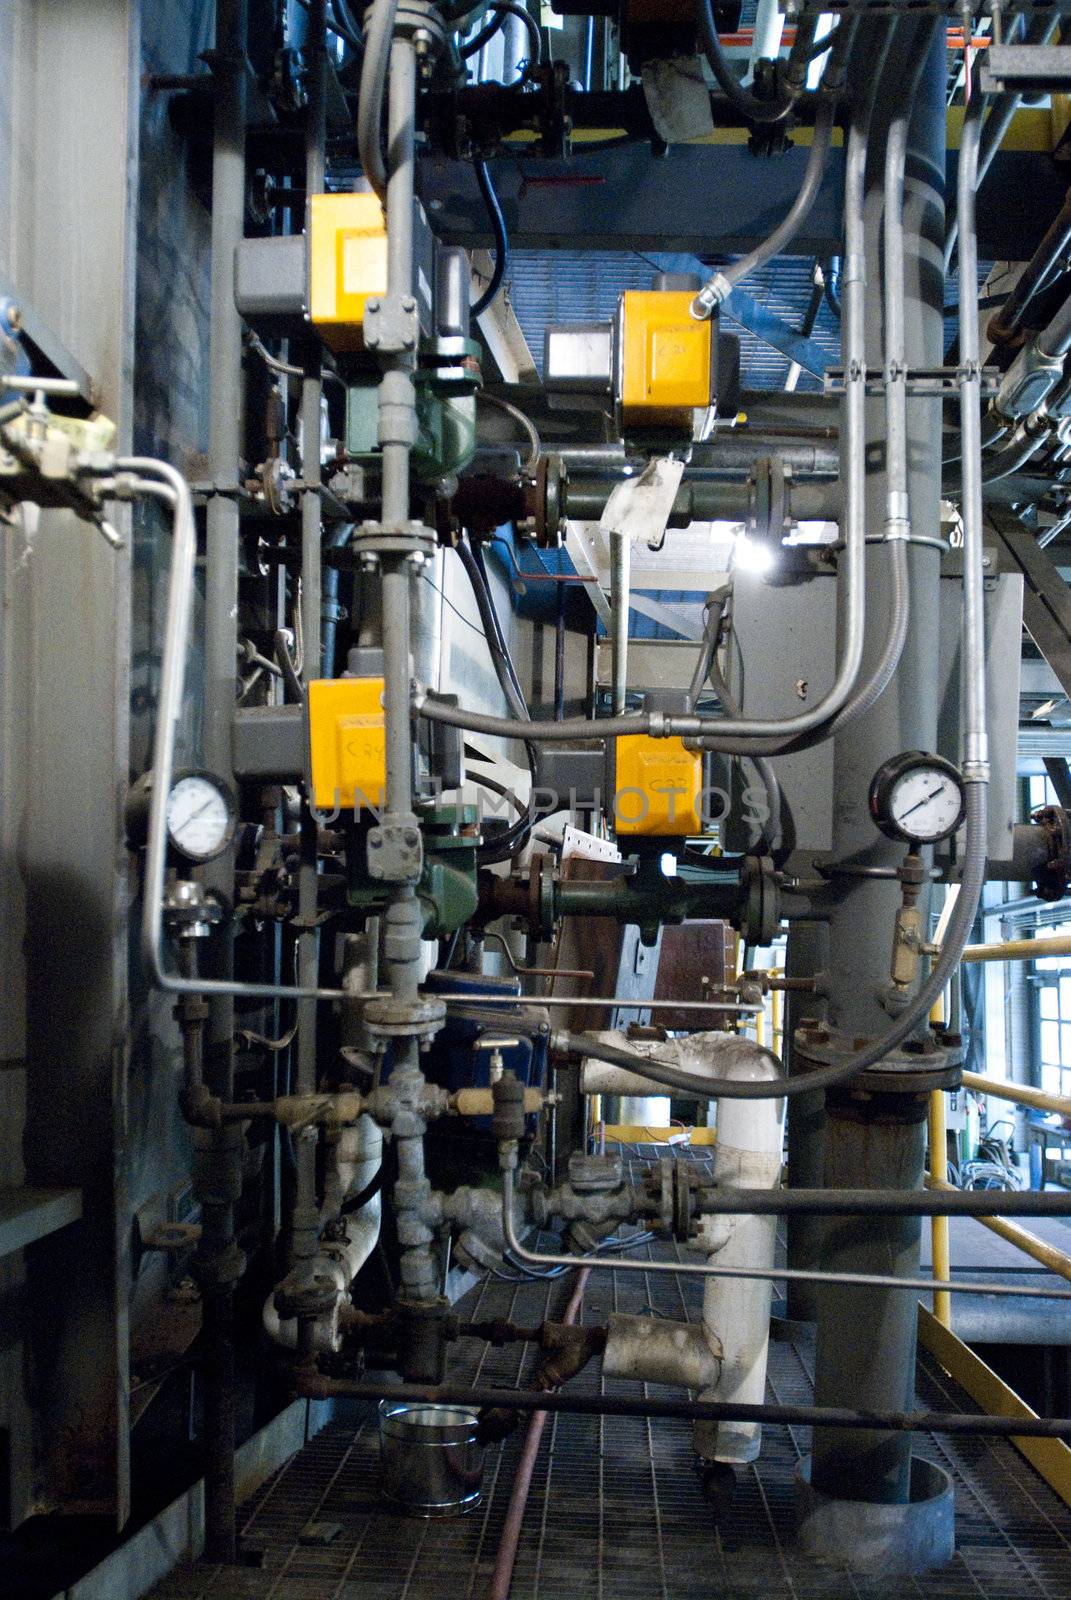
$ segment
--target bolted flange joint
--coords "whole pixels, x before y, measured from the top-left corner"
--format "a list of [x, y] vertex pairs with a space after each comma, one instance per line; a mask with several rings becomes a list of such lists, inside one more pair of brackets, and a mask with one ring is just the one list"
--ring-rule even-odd
[[367, 300], [363, 321], [364, 342], [367, 349], [381, 355], [402, 355], [416, 351], [420, 330], [417, 303], [412, 295], [387, 295]]

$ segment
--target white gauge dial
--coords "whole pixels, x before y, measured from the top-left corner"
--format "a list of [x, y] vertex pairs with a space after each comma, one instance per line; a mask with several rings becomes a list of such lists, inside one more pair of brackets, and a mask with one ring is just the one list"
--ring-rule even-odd
[[208, 861], [221, 853], [229, 844], [234, 831], [234, 810], [228, 795], [218, 782], [208, 775], [193, 773], [178, 777], [168, 796], [166, 818], [169, 843], [182, 855], [193, 862]]
[[909, 770], [893, 783], [889, 797], [889, 811], [892, 821], [903, 834], [921, 842], [935, 842], [954, 832], [959, 822], [962, 805], [962, 792], [959, 784], [951, 774], [935, 769], [920, 766]]

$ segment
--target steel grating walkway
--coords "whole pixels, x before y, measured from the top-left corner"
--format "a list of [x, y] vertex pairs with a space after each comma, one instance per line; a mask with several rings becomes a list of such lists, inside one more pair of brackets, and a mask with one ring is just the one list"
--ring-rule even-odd
[[[920, 1579], [866, 1580], [801, 1559], [792, 1550], [793, 1473], [809, 1446], [809, 1429], [767, 1427], [760, 1461], [741, 1472], [735, 1497], [715, 1515], [692, 1461], [689, 1424], [670, 1420], [549, 1416], [527, 1506], [511, 1600], [760, 1600], [980, 1600], [1071, 1600], [1071, 1513], [1006, 1441], [981, 1437], [923, 1438], [917, 1448], [951, 1472], [956, 1484], [957, 1554], [950, 1567]], [[264, 1553], [258, 1568], [182, 1567], [155, 1591], [158, 1600], [422, 1600], [485, 1600], [525, 1426], [502, 1447], [488, 1452], [483, 1504], [462, 1520], [426, 1522], [391, 1513], [377, 1498], [377, 1440], [374, 1416], [361, 1424], [333, 1422], [265, 1486], [243, 1510], [243, 1546]], [[698, 1315], [702, 1284], [652, 1275], [593, 1274], [588, 1283], [583, 1320], [601, 1320], [614, 1309], [676, 1317]], [[517, 1285], [489, 1278], [467, 1298], [475, 1317], [505, 1316], [528, 1323], [562, 1311], [572, 1279]], [[812, 1400], [813, 1340], [809, 1338], [771, 1342], [767, 1396], [775, 1402]], [[534, 1357], [514, 1347], [497, 1350], [468, 1341], [459, 1349], [450, 1377], [508, 1384], [527, 1380]], [[919, 1356], [918, 1403], [928, 1409], [975, 1410], [928, 1356]], [[303, 1543], [309, 1523], [339, 1524], [329, 1544]], [[593, 1393], [603, 1380], [589, 1371], [574, 1384]], [[615, 1392], [636, 1394], [642, 1386], [609, 1380]]]

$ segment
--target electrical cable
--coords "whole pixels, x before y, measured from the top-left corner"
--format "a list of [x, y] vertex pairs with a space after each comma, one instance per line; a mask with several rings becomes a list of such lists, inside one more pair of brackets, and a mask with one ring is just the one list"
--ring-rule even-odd
[[[470, 540], [462, 540], [457, 547], [457, 553], [466, 572], [483, 626], [494, 669], [507, 704], [523, 726], [530, 718], [527, 703], [494, 606], [482, 553]], [[485, 866], [509, 859], [526, 845], [535, 822], [535, 815], [530, 792], [528, 805], [521, 817], [501, 834], [477, 849], [478, 860]], [[530, 770], [532, 793], [538, 786], [538, 753], [532, 741], [524, 740]]]
[[[363, 48], [363, 40], [352, 19], [340, 4], [340, 0], [333, 0], [332, 10], [336, 13], [333, 18], [329, 13], [325, 23], [326, 29], [340, 38], [355, 51]], [[311, 9], [310, 0], [298, 0], [298, 4], [308, 13]]]
[[390, 50], [394, 29], [398, 0], [373, 0], [367, 27], [364, 53], [361, 68], [357, 117], [357, 139], [359, 156], [364, 174], [381, 201], [385, 206], [387, 191], [387, 172], [382, 143], [382, 119]]
[[[711, 604], [709, 608], [703, 639], [688, 693], [688, 708], [694, 708], [705, 682], [709, 681], [727, 716], [740, 716], [741, 707], [732, 694], [717, 662], [718, 639], [724, 615], [724, 606]], [[781, 838], [781, 792], [777, 777], [769, 760], [763, 757], [746, 756], [765, 792], [768, 811], [768, 830], [765, 834], [766, 849], [772, 852], [777, 849]]]
[[704, 53], [719, 86], [733, 105], [753, 123], [775, 123], [785, 119], [802, 93], [806, 79], [805, 67], [810, 58], [808, 53], [815, 42], [816, 20], [808, 14], [801, 18], [785, 74], [785, 81], [775, 99], [762, 99], [743, 86], [734, 71], [721, 43], [710, 0], [695, 0], [694, 12]]
[[693, 315], [700, 319], [710, 316], [714, 308], [728, 298], [736, 284], [785, 250], [811, 211], [824, 178], [833, 130], [835, 107], [832, 98], [825, 98], [820, 105], [814, 127], [811, 147], [802, 182], [792, 205], [781, 222], [765, 240], [732, 263], [718, 269], [697, 294], [692, 305]]
[[530, 444], [530, 452], [523, 466], [523, 470], [529, 475], [533, 475], [537, 469], [542, 449], [542, 442], [534, 423], [527, 417], [521, 409], [505, 398], [493, 394], [479, 388], [476, 392], [477, 401], [490, 405], [500, 410], [517, 422], [526, 434]]
[[490, 9], [494, 15], [492, 21], [486, 25], [466, 44], [462, 46], [459, 53], [462, 59], [467, 59], [478, 53], [503, 26], [507, 16], [513, 16], [523, 23], [528, 33], [531, 46], [531, 57], [524, 67], [517, 82], [522, 83], [528, 80], [534, 69], [540, 65], [542, 56], [542, 43], [539, 27], [524, 5], [517, 0], [493, 0]]
[[509, 244], [504, 217], [491, 180], [487, 162], [484, 156], [478, 155], [473, 158], [473, 165], [480, 191], [491, 222], [495, 243], [495, 259], [490, 282], [469, 309], [471, 317], [478, 318], [492, 305], [501, 290], [509, 260]]

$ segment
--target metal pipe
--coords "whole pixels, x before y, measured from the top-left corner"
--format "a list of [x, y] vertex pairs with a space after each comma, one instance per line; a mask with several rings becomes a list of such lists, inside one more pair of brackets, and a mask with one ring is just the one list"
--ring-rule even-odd
[[[988, 1215], [976, 1218], [982, 1225], [1055, 1273], [1071, 1281], [1071, 1255], [1061, 1250], [1013, 1222], [1007, 1221], [1000, 1217]], [[936, 1189], [952, 1187], [932, 1178], [927, 1180]], [[938, 1268], [935, 1258], [934, 1269], [936, 1275]], [[952, 1326], [949, 1320], [944, 1326]]]
[[[947, 1169], [947, 1135], [944, 1092], [935, 1089], [930, 1095], [928, 1103], [928, 1161], [931, 1177], [929, 1181], [937, 1185], [945, 1183], [944, 1174]], [[933, 1213], [931, 1225], [931, 1246], [932, 1270], [935, 1278], [946, 1279], [951, 1276], [950, 1231], [948, 1217]], [[951, 1298], [944, 1290], [934, 1294], [933, 1308], [936, 1319], [946, 1328], [951, 1328]]]
[[1071, 955], [1071, 933], [1032, 939], [1008, 940], [991, 943], [965, 946], [961, 960], [965, 963], [1033, 961], [1047, 957]]
[[[237, 497], [242, 438], [242, 326], [233, 298], [234, 255], [244, 233], [245, 167], [247, 0], [217, 0], [213, 65], [214, 103], [212, 174], [208, 453], [212, 493], [206, 513], [206, 543], [203, 752], [206, 765], [226, 778], [232, 775], [231, 724], [236, 696], [240, 516]], [[207, 1559], [229, 1563], [236, 1559], [236, 1536], [233, 1281], [214, 1269], [234, 1248], [234, 1205], [204, 1202], [200, 1253], [209, 1271], [204, 1296], [205, 1372], [205, 1542]], [[234, 1084], [234, 1006], [230, 996], [217, 990], [209, 1001], [205, 1079], [210, 1091], [230, 1099]], [[234, 853], [232, 848], [204, 870], [205, 883], [233, 904]], [[214, 944], [224, 982], [233, 975], [233, 936], [229, 931]], [[188, 490], [170, 478], [177, 521], [183, 496], [191, 541], [195, 538]], [[181, 705], [169, 709], [162, 679], [158, 720], [170, 724], [172, 736]], [[220, 1153], [234, 1178], [233, 1163], [242, 1158], [232, 1149]], [[164, 859], [153, 896], [162, 899]], [[154, 782], [164, 783], [163, 768], [154, 770]], [[189, 614], [180, 636], [186, 643]]]
[[614, 528], [610, 534], [611, 643], [612, 649], [612, 710], [616, 716], [624, 712], [627, 692], [629, 603], [630, 592], [631, 542], [627, 533]]
[[963, 1190], [946, 1183], [939, 1193], [937, 1186], [907, 1190], [897, 1188], [807, 1189], [779, 1189], [757, 1192], [750, 1190], [707, 1188], [701, 1189], [697, 1208], [703, 1216], [742, 1215], [889, 1216], [938, 1217], [963, 1216], [976, 1218], [986, 1216], [1071, 1217], [1071, 1193], [1065, 1191]]
[[[521, 1455], [515, 1471], [510, 1499], [497, 1550], [492, 1575], [489, 1600], [508, 1600], [526, 1506], [548, 1412], [545, 1407], [532, 1412]], [[579, 1315], [589, 1274], [586, 1268], [579, 1273], [561, 1322], [563, 1326], [572, 1326]]]
[[[308, 337], [301, 390], [302, 466], [301, 602], [305, 684], [322, 672], [321, 621], [322, 617], [321, 412], [322, 404], [321, 351], [314, 335]], [[307, 39], [308, 91], [305, 132], [305, 184], [308, 197], [322, 192], [325, 181], [326, 102], [326, 0], [311, 0]], [[297, 979], [302, 988], [315, 988], [318, 982], [320, 945], [318, 921], [318, 821], [307, 804], [302, 807], [298, 894], [299, 932], [297, 946]], [[319, 1221], [316, 1194], [317, 1142], [308, 1135], [295, 1141], [296, 1179], [291, 1220], [291, 1264], [311, 1276], [319, 1244]], [[298, 1002], [295, 1089], [298, 1094], [312, 1094], [317, 1086], [317, 1000], [308, 996]]]
[[446, 1384], [435, 1386], [396, 1384], [390, 1377], [378, 1383], [319, 1376], [296, 1378], [295, 1391], [312, 1398], [349, 1398], [372, 1400], [387, 1396], [400, 1402], [433, 1403], [533, 1412], [539, 1410], [576, 1415], [658, 1417], [711, 1422], [747, 1422], [789, 1426], [835, 1426], [839, 1428], [1018, 1438], [1071, 1438], [1071, 1418], [1013, 1418], [964, 1413], [878, 1411], [799, 1405], [750, 1405], [696, 1400], [528, 1390]]
[[[846, 239], [841, 330], [856, 292], [852, 279], [882, 273], [885, 317], [864, 316], [860, 352], [843, 351], [842, 367], [860, 375], [888, 364], [940, 366], [943, 294], [935, 235], [939, 232], [943, 193], [944, 111], [939, 84], [945, 63], [943, 43], [919, 53], [921, 23], [900, 22], [881, 76], [861, 208], [854, 185], [845, 194]], [[933, 749], [938, 712], [931, 688], [937, 674], [939, 551], [904, 540], [908, 493], [916, 526], [935, 527], [940, 505], [939, 402], [912, 396], [903, 407], [906, 452], [898, 466], [896, 432], [901, 396], [894, 396], [892, 449], [886, 439], [890, 418], [882, 398], [861, 396], [867, 456], [863, 515], [872, 528], [889, 521], [898, 538], [869, 547], [866, 574], [868, 616], [887, 606], [898, 555], [906, 555], [911, 605], [895, 677], [885, 693], [838, 734], [834, 746], [834, 860], [864, 859], [894, 869], [903, 851], [891, 841], [877, 840], [866, 797], [870, 778], [884, 760], [904, 749]], [[891, 928], [899, 893], [895, 879], [847, 879], [830, 910], [829, 1031], [847, 1056], [858, 1037], [884, 1041], [877, 1059], [924, 1027], [934, 995], [936, 966], [892, 1029], [886, 1005]], [[820, 1404], [896, 1407], [912, 1392], [916, 1337], [915, 1298], [875, 1284], [871, 1289], [825, 1286], [818, 1298], [815, 1385]], [[861, 1105], [827, 1091], [823, 1181], [832, 1189], [895, 1187], [910, 1192], [921, 1188], [925, 1132], [909, 1097], [899, 1111], [888, 1096]], [[904, 1504], [909, 1494], [910, 1441], [818, 1430], [813, 1441], [812, 1483], [832, 1499]], [[920, 1223], [907, 1214], [831, 1221], [824, 1230], [823, 1269], [905, 1281], [919, 1276]], [[897, 144], [903, 136], [911, 175], [901, 212]], [[886, 645], [871, 628], [862, 670], [879, 665]], [[830, 1071], [824, 1061], [791, 1081], [806, 1089]], [[961, 949], [970, 926], [961, 915], [956, 927]], [[905, 107], [905, 87], [916, 82], [919, 90]], [[977, 852], [978, 816], [975, 807], [971, 847]]]
[[621, 1257], [588, 1257], [528, 1250], [518, 1238], [514, 1213], [515, 1199], [513, 1172], [508, 1169], [503, 1171], [502, 1204], [503, 1234], [508, 1251], [527, 1267], [587, 1267], [593, 1271], [625, 1271], [704, 1278], [732, 1278], [773, 1282], [794, 1281], [828, 1284], [851, 1288], [927, 1292], [935, 1288], [952, 1292], [1001, 1296], [1016, 1295], [1059, 1300], [1071, 1299], [1071, 1291], [1043, 1287], [995, 1284], [953, 1280], [941, 1281], [928, 1277], [802, 1269], [748, 1267], [741, 1265], [721, 1267], [709, 1262], [665, 1262]]
[[1024, 1084], [1006, 1082], [965, 1071], [962, 1075], [963, 1086], [971, 1090], [1007, 1100], [1013, 1103], [1059, 1114], [1071, 1118], [1071, 1096], [1050, 1093]]

